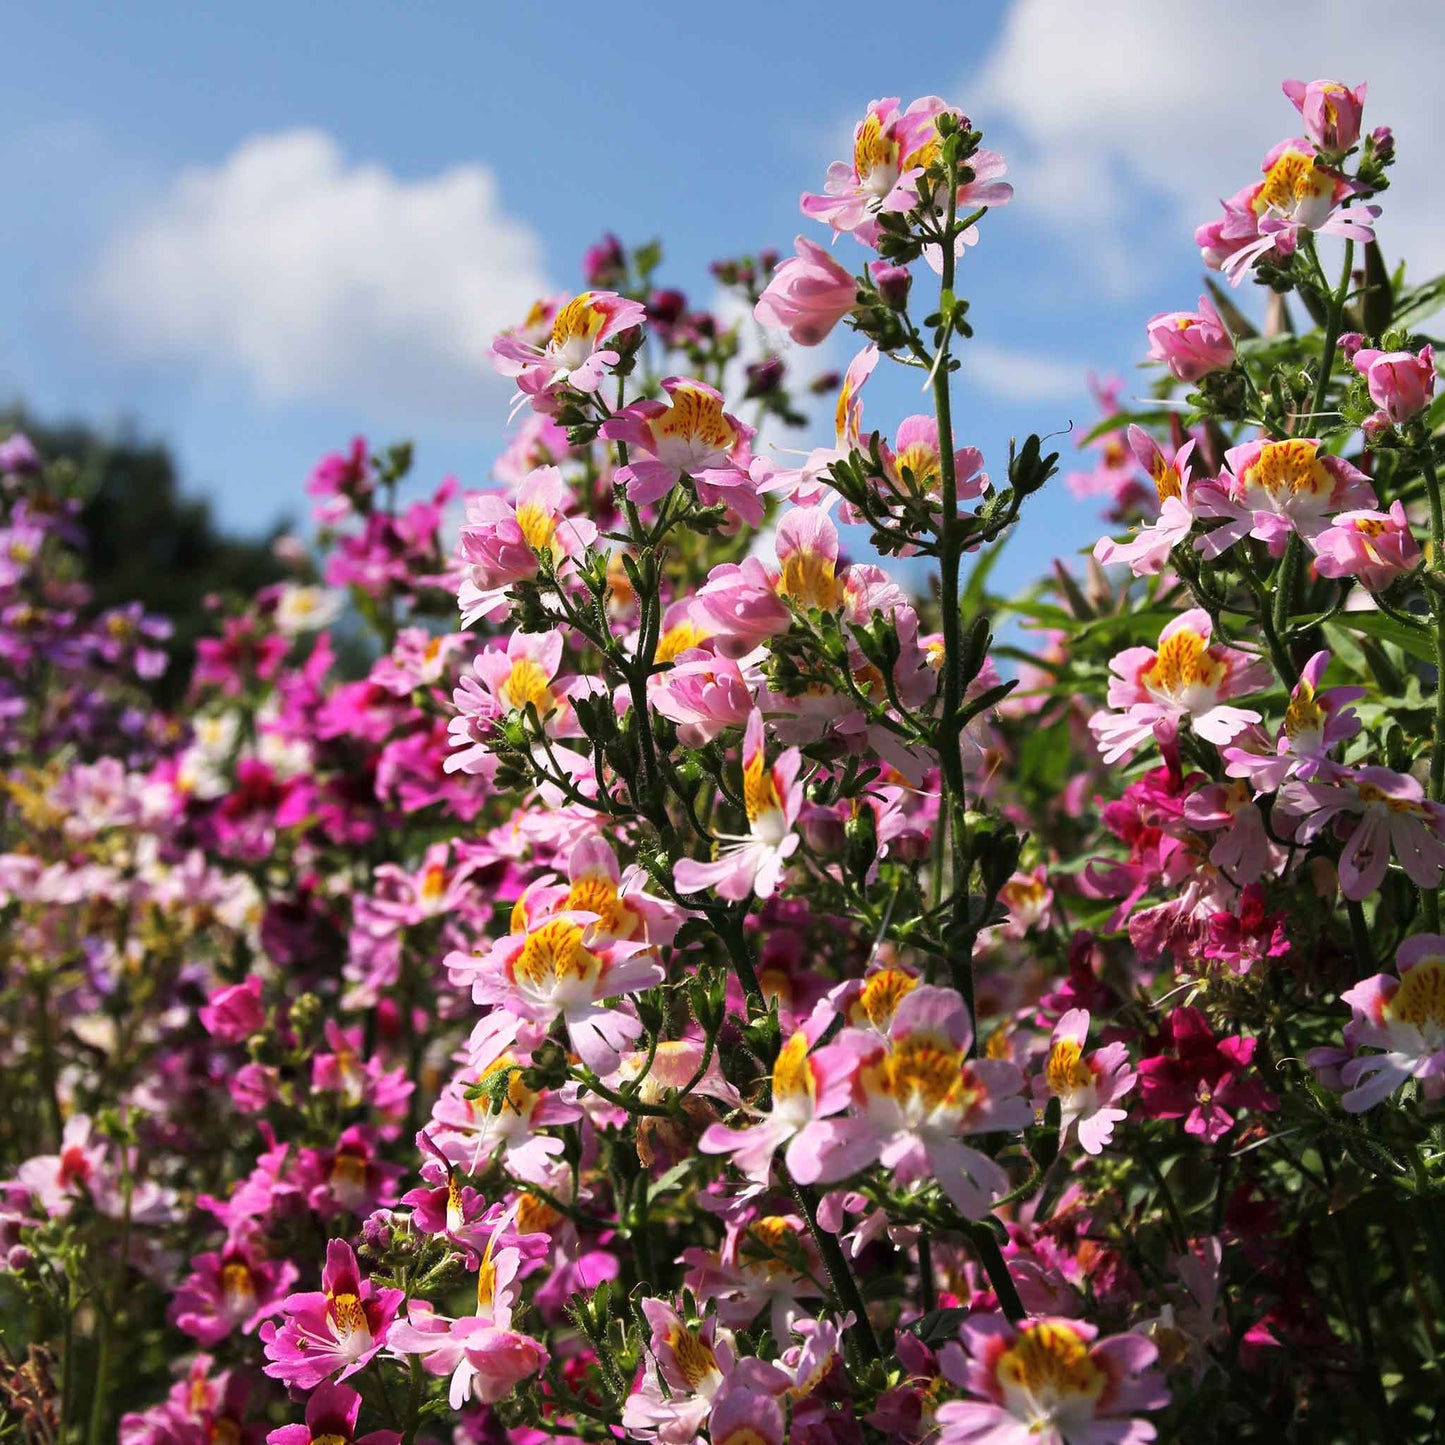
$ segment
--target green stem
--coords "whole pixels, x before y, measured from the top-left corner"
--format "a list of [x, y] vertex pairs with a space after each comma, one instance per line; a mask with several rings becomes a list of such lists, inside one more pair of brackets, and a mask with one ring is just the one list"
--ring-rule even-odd
[[[1445, 599], [1435, 587], [1426, 584], [1432, 617], [1437, 675], [1429, 777], [1429, 797], [1437, 803], [1445, 799]], [[1430, 508], [1431, 550], [1428, 566], [1434, 582], [1445, 570], [1445, 508], [1433, 455], [1433, 442], [1424, 424], [1417, 421], [1415, 431]], [[1430, 932], [1438, 932], [1440, 925], [1440, 889], [1422, 889], [1422, 896], [1426, 925]]]
[[1027, 1313], [1016, 1288], [996, 1237], [986, 1222], [972, 1225], [969, 1235], [1003, 1311], [1010, 1322], [1016, 1324], [1025, 1318]]
[[817, 1203], [811, 1191], [788, 1178], [792, 1193], [804, 1214], [840, 1305], [856, 1317], [850, 1333], [861, 1355], [868, 1361], [881, 1360], [885, 1357], [869, 1321], [866, 1304], [837, 1238], [819, 1225], [817, 1214]]

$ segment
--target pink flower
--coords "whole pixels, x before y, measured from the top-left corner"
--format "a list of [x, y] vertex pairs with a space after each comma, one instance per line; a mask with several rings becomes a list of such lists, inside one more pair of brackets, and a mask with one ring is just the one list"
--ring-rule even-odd
[[269, 1321], [260, 1329], [267, 1361], [264, 1373], [294, 1388], [310, 1390], [335, 1374], [339, 1382], [360, 1369], [380, 1351], [404, 1296], [401, 1290], [375, 1287], [369, 1279], [362, 1279], [351, 1247], [341, 1239], [329, 1241], [321, 1291], [289, 1295], [282, 1305], [286, 1316], [279, 1329]]
[[1387, 352], [1371, 349], [1358, 350], [1351, 361], [1355, 370], [1366, 379], [1371, 398], [1380, 409], [1377, 419], [1383, 425], [1401, 425], [1422, 411], [1433, 398], [1436, 380], [1433, 348], [1427, 343], [1418, 354], [1405, 351]]
[[796, 257], [783, 262], [776, 270], [755, 307], [753, 316], [760, 325], [781, 328], [799, 346], [817, 346], [856, 305], [858, 282], [852, 274], [833, 260], [826, 250], [800, 234], [795, 240]]
[[[1346, 1042], [1357, 1056], [1340, 1070], [1341, 1083], [1349, 1090], [1341, 1101], [1349, 1112], [1363, 1112], [1387, 1098], [1411, 1078], [1421, 1079], [1424, 1098], [1433, 1102], [1445, 1095], [1445, 936], [1420, 933], [1400, 945], [1397, 956], [1398, 977], [1379, 973], [1341, 994], [1353, 1011], [1353, 1019], [1346, 1031]], [[1364, 1047], [1383, 1051], [1378, 1053], [1359, 1054]]]
[[1049, 882], [1047, 864], [1039, 864], [1029, 873], [1016, 873], [999, 891], [999, 900], [1009, 911], [1009, 920], [998, 929], [1002, 937], [1017, 939], [1025, 938], [1032, 930], [1047, 928], [1053, 920], [1054, 892]]
[[1301, 115], [1309, 138], [1320, 151], [1333, 155], [1343, 154], [1356, 144], [1360, 134], [1363, 108], [1367, 87], [1363, 83], [1352, 90], [1338, 82], [1317, 79], [1307, 84], [1294, 80], [1285, 80], [1281, 89]]
[[616, 471], [616, 480], [625, 485], [628, 501], [641, 505], [661, 500], [685, 475], [692, 479], [704, 504], [725, 501], [752, 525], [762, 520], [763, 510], [748, 472], [751, 429], [724, 410], [724, 398], [716, 389], [702, 382], [673, 376], [661, 383], [669, 401], [642, 400], [614, 414], [600, 427], [601, 436], [629, 446], [628, 464]]
[[852, 1092], [853, 1056], [845, 1049], [830, 1047], [812, 1048], [832, 1017], [832, 1010], [824, 1009], [791, 1035], [781, 1049], [772, 1069], [771, 1111], [760, 1115], [757, 1123], [738, 1129], [715, 1123], [704, 1132], [698, 1146], [703, 1153], [730, 1155], [735, 1166], [756, 1183], [766, 1184], [770, 1178], [773, 1156], [786, 1143], [788, 1168], [796, 1174], [795, 1164], [818, 1147], [816, 1122], [847, 1108]]
[[1204, 375], [1231, 368], [1235, 354], [1234, 343], [1210, 298], [1205, 294], [1199, 298], [1199, 312], [1175, 312], [1156, 314], [1147, 322], [1147, 332], [1150, 343], [1149, 359], [1165, 363], [1173, 377], [1187, 383], [1197, 383]]
[[[1319, 689], [1332, 654], [1323, 649], [1309, 658], [1292, 692], [1274, 751], [1261, 752], [1250, 746], [1227, 747], [1223, 751], [1229, 777], [1250, 779], [1258, 794], [1274, 792], [1290, 777], [1310, 778], [1329, 765], [1329, 752], [1360, 732], [1360, 721], [1349, 704], [1365, 696], [1365, 689], [1354, 686]], [[1267, 746], [1267, 736], [1260, 734], [1262, 744]]]
[[1377, 766], [1350, 768], [1331, 766], [1307, 781], [1296, 779], [1280, 790], [1277, 816], [1297, 818], [1296, 842], [1309, 843], [1332, 823], [1337, 831], [1349, 828], [1338, 866], [1340, 888], [1346, 899], [1361, 900], [1381, 888], [1392, 851], [1411, 881], [1421, 888], [1438, 888], [1445, 868], [1445, 806], [1426, 798], [1422, 785], [1414, 777]]
[[730, 727], [745, 725], [754, 705], [753, 696], [736, 660], [699, 648], [689, 648], [678, 654], [671, 666], [648, 679], [649, 700], [657, 712], [679, 724], [679, 740], [687, 747], [701, 747]]
[[1340, 203], [1354, 193], [1356, 187], [1318, 157], [1309, 141], [1299, 138], [1281, 142], [1266, 155], [1262, 165], [1264, 179], [1226, 205], [1226, 227], [1217, 240], [1225, 252], [1221, 268], [1236, 287], [1250, 266], [1269, 257], [1273, 251], [1292, 254], [1301, 231], [1330, 234], [1365, 243], [1375, 238], [1371, 223], [1381, 208], [1371, 205], [1341, 207]]
[[1023, 1129], [1033, 1120], [1029, 1104], [1021, 1095], [1024, 1079], [1015, 1065], [1004, 1060], [967, 1058], [972, 1031], [964, 1000], [951, 989], [920, 985], [912, 989], [896, 1008], [885, 1038], [870, 1030], [846, 1029], [837, 1042], [856, 1053], [852, 1114], [815, 1125], [816, 1148], [800, 1155], [794, 1177], [801, 1183], [834, 1183], [878, 1161], [903, 1187], [932, 1176], [960, 1211], [973, 1220], [983, 1218], [1009, 1183], [1006, 1173], [993, 1159], [963, 1143], [963, 1135]]
[[754, 709], [748, 720], [742, 752], [743, 793], [749, 832], [746, 836], [718, 835], [725, 845], [715, 862], [703, 862], [683, 857], [674, 866], [674, 882], [681, 893], [696, 893], [711, 889], [722, 897], [736, 902], [751, 895], [765, 900], [780, 888], [787, 861], [798, 848], [799, 838], [794, 830], [802, 804], [801, 755], [795, 747], [784, 752], [770, 769], [765, 762], [762, 713]]
[[1281, 555], [1291, 531], [1309, 541], [1326, 527], [1329, 515], [1349, 509], [1370, 507], [1378, 502], [1369, 479], [1349, 462], [1321, 451], [1321, 443], [1313, 438], [1276, 441], [1255, 441], [1226, 451], [1226, 472], [1217, 481], [1201, 483], [1196, 490], [1196, 512], [1200, 517], [1224, 519], [1225, 524], [1204, 534], [1195, 545], [1211, 560], [1248, 535], [1266, 542], [1274, 555]]
[[1220, 836], [1211, 847], [1209, 859], [1214, 866], [1226, 872], [1232, 881], [1243, 884], [1256, 882], [1272, 864], [1276, 852], [1265, 829], [1263, 814], [1254, 800], [1253, 791], [1243, 780], [1230, 783], [1210, 783], [1198, 789], [1185, 802], [1184, 817], [1192, 826], [1205, 832], [1220, 831]]
[[252, 973], [240, 983], [217, 990], [210, 997], [208, 1003], [199, 1010], [200, 1021], [209, 1033], [221, 1043], [231, 1044], [240, 1043], [263, 1028], [267, 1016], [261, 1004], [262, 979]]
[[863, 120], [855, 127], [852, 161], [830, 164], [824, 195], [804, 194], [800, 205], [804, 214], [829, 224], [837, 232], [850, 232], [865, 245], [873, 245], [878, 232], [878, 214], [906, 212], [918, 205], [918, 182], [938, 149], [937, 117], [946, 112], [958, 114], [941, 99], [932, 95], [915, 101], [900, 113], [898, 97], [872, 101]]
[[1191, 475], [1190, 460], [1196, 444], [1192, 439], [1181, 446], [1171, 459], [1167, 458], [1154, 440], [1140, 428], [1131, 424], [1127, 433], [1129, 445], [1139, 463], [1150, 474], [1161, 509], [1158, 518], [1140, 529], [1133, 540], [1121, 544], [1108, 537], [1099, 539], [1093, 550], [1094, 557], [1100, 564], [1126, 563], [1137, 576], [1154, 576], [1163, 568], [1173, 547], [1187, 539], [1194, 527], [1196, 490]]
[[1381, 592], [1420, 563], [1421, 552], [1411, 529], [1402, 503], [1397, 498], [1386, 512], [1366, 509], [1342, 512], [1334, 517], [1329, 526], [1308, 539], [1316, 558], [1316, 569], [1320, 575], [1333, 578], [1356, 577], [1370, 592]]
[[1153, 1367], [1159, 1355], [1156, 1346], [1137, 1333], [1098, 1339], [1096, 1328], [1080, 1320], [1044, 1316], [1014, 1326], [1000, 1315], [974, 1314], [960, 1326], [961, 1347], [950, 1343], [939, 1353], [944, 1376], [967, 1392], [969, 1399], [946, 1402], [936, 1410], [940, 1445], [1129, 1445], [1145, 1445], [1157, 1437], [1153, 1426], [1132, 1414], [1164, 1407], [1170, 1400], [1162, 1378]]
[[520, 395], [535, 398], [562, 385], [586, 394], [598, 390], [608, 369], [620, 360], [620, 353], [606, 343], [645, 321], [644, 305], [608, 291], [585, 291], [559, 307], [544, 343], [533, 342], [516, 333], [503, 333], [495, 339], [491, 351], [495, 367], [503, 375], [517, 377]]
[[1267, 687], [1271, 677], [1268, 667], [1236, 649], [1210, 643], [1213, 623], [1202, 609], [1192, 609], [1165, 626], [1157, 650], [1141, 647], [1127, 649], [1111, 660], [1112, 677], [1107, 696], [1108, 708], [1095, 713], [1088, 721], [1106, 763], [1118, 762], [1147, 740], [1172, 738], [1181, 722], [1188, 720], [1197, 735], [1218, 745], [1229, 742], [1251, 722], [1259, 722], [1260, 714], [1227, 705], [1228, 699]]
[[335, 1442], [343, 1442], [347, 1445], [397, 1445], [401, 1438], [399, 1432], [388, 1430], [373, 1431], [359, 1438], [353, 1435], [363, 1398], [355, 1391], [338, 1383], [322, 1382], [307, 1399], [304, 1422], [275, 1428], [266, 1436], [266, 1445], [331, 1445]]
[[377, 687], [402, 698], [440, 681], [448, 670], [451, 656], [466, 645], [467, 639], [461, 634], [434, 635], [419, 627], [401, 628], [391, 652], [379, 658], [372, 666], [368, 680]]
[[542, 466], [529, 473], [520, 484], [513, 503], [491, 492], [468, 498], [466, 520], [460, 534], [460, 558], [463, 565], [459, 599], [464, 627], [482, 616], [497, 621], [510, 610], [505, 591], [516, 582], [536, 578], [545, 550], [560, 574], [597, 539], [597, 527], [588, 519], [566, 515], [574, 497], [556, 466]]
[[1213, 1144], [1231, 1129], [1235, 1121], [1232, 1112], [1247, 1109], [1272, 1110], [1276, 1103], [1274, 1096], [1248, 1073], [1257, 1042], [1239, 1035], [1216, 1038], [1203, 1012], [1192, 1008], [1178, 1008], [1163, 1023], [1160, 1038], [1166, 1052], [1142, 1060], [1138, 1067], [1141, 1109], [1154, 1118], [1185, 1118], [1184, 1131]]
[[1124, 1043], [1115, 1042], [1084, 1055], [1091, 1015], [1085, 1009], [1073, 1009], [1063, 1014], [1053, 1031], [1049, 1052], [1040, 1075], [1033, 1082], [1033, 1100], [1036, 1107], [1043, 1107], [1052, 1096], [1061, 1099], [1061, 1144], [1073, 1133], [1086, 1153], [1097, 1156], [1112, 1139], [1114, 1126], [1128, 1117], [1126, 1110], [1115, 1107], [1116, 1101], [1133, 1089], [1136, 1080]]

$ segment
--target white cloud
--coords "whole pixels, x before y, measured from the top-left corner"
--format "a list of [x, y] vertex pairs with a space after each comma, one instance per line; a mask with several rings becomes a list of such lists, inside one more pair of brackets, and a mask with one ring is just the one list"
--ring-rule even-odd
[[1379, 235], [1388, 257], [1407, 251], [1421, 267], [1445, 266], [1445, 197], [1434, 180], [1432, 155], [1445, 128], [1445, 92], [1437, 82], [1445, 57], [1445, 8], [1399, 0], [1377, 0], [1363, 10], [1354, 0], [1294, 0], [1263, 6], [1252, 0], [1014, 0], [995, 48], [961, 96], [965, 108], [987, 129], [1000, 124], [1024, 145], [1010, 156], [1020, 206], [1068, 228], [1110, 284], [1124, 288], [1162, 223], [1173, 233], [1215, 216], [1218, 200], [1249, 182], [1272, 143], [1299, 130], [1298, 115], [1279, 90], [1282, 79], [1338, 78], [1352, 84], [1369, 80], [1366, 126], [1391, 125], [1401, 153]]
[[261, 398], [281, 402], [331, 402], [447, 421], [473, 416], [496, 399], [485, 350], [496, 330], [519, 319], [545, 287], [537, 237], [504, 211], [492, 172], [472, 163], [418, 181], [398, 178], [381, 166], [348, 163], [331, 137], [314, 129], [250, 137], [215, 167], [189, 170], [112, 240], [93, 277], [92, 295], [99, 312], [133, 356], [246, 375]]
[[968, 341], [961, 350], [964, 374], [971, 383], [993, 396], [1010, 401], [1057, 401], [1080, 397], [1086, 390], [1086, 367], [1050, 356], [995, 346], [985, 342]]

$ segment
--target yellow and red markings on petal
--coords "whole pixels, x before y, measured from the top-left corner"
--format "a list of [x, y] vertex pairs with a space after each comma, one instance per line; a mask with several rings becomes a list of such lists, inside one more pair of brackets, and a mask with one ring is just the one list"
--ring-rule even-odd
[[435, 905], [444, 897], [447, 887], [447, 873], [445, 868], [438, 864], [432, 864], [425, 869], [419, 890], [420, 899], [429, 905]]
[[1062, 1096], [1086, 1087], [1093, 1082], [1093, 1074], [1083, 1059], [1081, 1044], [1071, 1039], [1060, 1039], [1052, 1044], [1045, 1066], [1045, 1072], [1048, 1085], [1054, 1093]]
[[860, 1069], [859, 1081], [866, 1093], [890, 1098], [903, 1108], [920, 1103], [931, 1112], [945, 1106], [965, 1113], [982, 1097], [983, 1087], [967, 1063], [965, 1052], [944, 1035], [926, 1031], [918, 1031], [894, 1042], [880, 1057]]
[[511, 707], [521, 711], [531, 702], [540, 717], [544, 718], [557, 707], [557, 700], [550, 687], [550, 678], [541, 666], [528, 657], [515, 660], [501, 690], [502, 698]]
[[835, 576], [835, 559], [813, 549], [798, 547], [782, 560], [778, 590], [781, 595], [802, 608], [835, 611], [844, 601], [844, 588]]
[[1423, 1029], [1445, 1029], [1445, 958], [1425, 958], [1404, 973], [1398, 990], [1384, 1007], [1388, 1018]]
[[220, 1272], [220, 1285], [222, 1295], [229, 1307], [234, 1310], [253, 1307], [256, 1295], [254, 1281], [251, 1270], [243, 1261], [233, 1260], [223, 1265]]
[[602, 960], [582, 944], [583, 928], [575, 922], [553, 919], [529, 933], [521, 951], [510, 967], [514, 980], [542, 986], [570, 979], [595, 979], [602, 971]]
[[329, 1297], [329, 1314], [338, 1334], [343, 1336], [352, 1334], [360, 1330], [369, 1330], [363, 1308], [359, 1298], [355, 1293], [345, 1292]]
[[855, 137], [854, 150], [854, 172], [860, 181], [866, 181], [880, 166], [897, 167], [899, 158], [897, 141], [886, 132], [878, 116], [871, 112], [859, 126]]
[[1316, 166], [1314, 156], [1288, 148], [1275, 161], [1266, 173], [1253, 203], [1257, 215], [1271, 208], [1286, 214], [1291, 213], [1304, 201], [1319, 198], [1331, 193], [1334, 187], [1334, 179]]
[[906, 470], [912, 476], [915, 486], [924, 491], [930, 491], [939, 478], [941, 459], [938, 450], [923, 443], [914, 443], [897, 454], [894, 459], [894, 470], [900, 479]]
[[690, 1389], [695, 1392], [713, 1376], [721, 1374], [714, 1352], [697, 1334], [680, 1323], [669, 1326], [665, 1341], [671, 1350], [676, 1367]]
[[745, 761], [743, 772], [744, 803], [749, 823], [756, 823], [764, 814], [781, 810], [781, 804], [775, 783], [761, 750], [755, 756]]
[[516, 1220], [518, 1234], [546, 1233], [560, 1223], [563, 1217], [560, 1212], [545, 1200], [534, 1194], [525, 1193], [518, 1199]]
[[612, 937], [625, 940], [634, 937], [640, 930], [640, 917], [622, 901], [615, 883], [605, 873], [583, 874], [573, 881], [563, 907], [568, 911], [583, 911], [597, 914], [602, 929]]
[[684, 384], [672, 391], [670, 408], [651, 423], [653, 436], [659, 439], [687, 440], [700, 442], [712, 450], [729, 451], [738, 439], [737, 431], [724, 414], [722, 397], [707, 390]]
[[602, 310], [592, 304], [590, 292], [584, 292], [567, 302], [558, 312], [553, 323], [551, 335], [551, 344], [554, 349], [559, 349], [576, 339], [594, 340], [603, 328], [606, 318]]
[[849, 1008], [849, 1021], [857, 1026], [866, 1023], [878, 1029], [886, 1029], [901, 1002], [918, 984], [918, 978], [902, 969], [889, 967], [880, 969], [867, 978], [861, 991]]
[[1229, 670], [1225, 662], [1211, 655], [1206, 639], [1190, 628], [1181, 628], [1162, 642], [1153, 661], [1142, 670], [1139, 680], [1145, 687], [1168, 696], [1176, 695], [1191, 685], [1218, 687]]
[[775, 1103], [780, 1097], [797, 1097], [803, 1095], [816, 1100], [816, 1083], [809, 1057], [809, 1044], [807, 1036], [801, 1029], [794, 1032], [781, 1049], [774, 1064], [772, 1082]]
[[1174, 465], [1165, 462], [1161, 456], [1156, 459], [1151, 467], [1151, 475], [1161, 507], [1166, 500], [1180, 498], [1182, 494], [1182, 485], [1179, 472]]
[[1096, 1400], [1108, 1384], [1107, 1374], [1089, 1357], [1087, 1341], [1069, 1325], [1058, 1321], [1041, 1321], [1025, 1326], [1014, 1343], [1000, 1355], [995, 1368], [997, 1381], [1006, 1390], [1022, 1390], [1035, 1397], [1046, 1396], [1056, 1402], [1073, 1395]]
[[1317, 702], [1314, 688], [1307, 680], [1301, 679], [1286, 709], [1283, 726], [1286, 736], [1293, 739], [1305, 733], [1317, 732], [1323, 728], [1325, 720], [1324, 711]]
[[356, 1154], [345, 1152], [338, 1152], [334, 1158], [330, 1174], [330, 1182], [334, 1188], [339, 1185], [351, 1190], [359, 1190], [365, 1187], [367, 1169], [367, 1162], [365, 1158]]
[[1286, 498], [1303, 494], [1317, 496], [1326, 495], [1333, 490], [1334, 480], [1318, 456], [1319, 444], [1314, 440], [1294, 439], [1265, 443], [1261, 448], [1258, 457], [1245, 471], [1242, 479], [1247, 487], [1258, 487], [1274, 498]]

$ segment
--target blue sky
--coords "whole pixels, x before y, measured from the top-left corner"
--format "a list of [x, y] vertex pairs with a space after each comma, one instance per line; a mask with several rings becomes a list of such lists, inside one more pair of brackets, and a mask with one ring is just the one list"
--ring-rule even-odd
[[[0, 99], [0, 397], [23, 399], [43, 415], [133, 424], [176, 449], [188, 487], [211, 497], [227, 525], [253, 530], [300, 506], [299, 487], [314, 458], [362, 431], [377, 441], [414, 436], [421, 477], [482, 485], [505, 427], [507, 393], [479, 360], [487, 328], [517, 315], [534, 289], [574, 285], [579, 254], [602, 231], [666, 241], [666, 281], [709, 299], [708, 260], [818, 232], [797, 215], [797, 194], [817, 187], [871, 97], [936, 92], [963, 106], [1010, 160], [1019, 198], [991, 217], [961, 276], [979, 335], [977, 361], [960, 389], [960, 440], [979, 444], [999, 474], [1009, 434], [1090, 423], [1086, 370], [1129, 372], [1151, 312], [1192, 305], [1201, 287], [1192, 227], [1249, 177], [1266, 148], [1294, 128], [1277, 83], [1286, 75], [1371, 79], [1370, 120], [1422, 141], [1400, 184], [1416, 177], [1415, 206], [1395, 234], [1445, 258], [1423, 146], [1445, 132], [1434, 79], [1445, 53], [1445, 23], [1399, 0], [1372, 7], [1377, 26], [1359, 35], [1358, 7], [1328, 0], [1257, 13], [1233, 0], [1197, 7], [1178, 0], [1017, 0], [1004, 4], [741, 3], [720, 7], [350, 3], [126, 6], [2, 1], [7, 77]], [[1007, 570], [1019, 580], [1093, 538], [1089, 512], [1059, 490], [1039, 503]], [[870, 388], [867, 423], [886, 428], [920, 405], [910, 375]], [[1390, 17], [1410, 17], [1409, 45]]]

